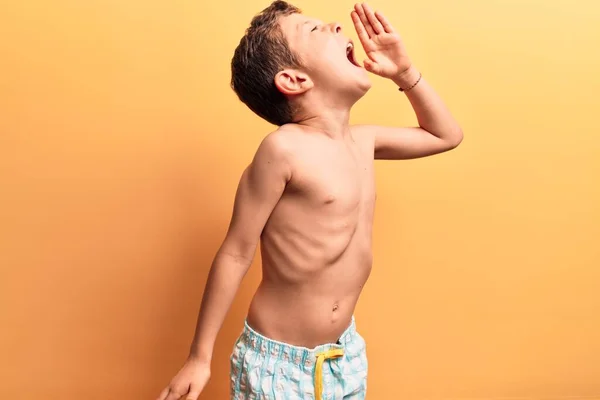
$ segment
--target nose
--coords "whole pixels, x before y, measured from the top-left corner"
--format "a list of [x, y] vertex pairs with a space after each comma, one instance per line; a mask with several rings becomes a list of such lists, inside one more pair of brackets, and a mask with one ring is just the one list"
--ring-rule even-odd
[[332, 32], [336, 33], [340, 33], [342, 31], [342, 27], [341, 24], [337, 23], [338, 22], [334, 22], [330, 24], [330, 25]]

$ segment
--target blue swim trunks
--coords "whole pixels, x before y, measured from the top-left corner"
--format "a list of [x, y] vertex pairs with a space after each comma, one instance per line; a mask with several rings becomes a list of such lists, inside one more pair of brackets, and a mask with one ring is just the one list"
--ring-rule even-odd
[[230, 391], [232, 400], [360, 400], [365, 399], [367, 386], [367, 373], [368, 367], [365, 340], [357, 333], [354, 317], [351, 323], [336, 344], [324, 344], [311, 349], [295, 346], [272, 340], [253, 330], [246, 322], [242, 333], [236, 342], [230, 358]]

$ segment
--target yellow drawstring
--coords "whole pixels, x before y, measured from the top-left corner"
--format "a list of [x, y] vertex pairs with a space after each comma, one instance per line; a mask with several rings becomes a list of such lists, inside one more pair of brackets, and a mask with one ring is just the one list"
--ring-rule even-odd
[[315, 370], [314, 382], [315, 390], [315, 400], [321, 400], [322, 396], [323, 384], [323, 380], [322, 367], [325, 360], [343, 356], [344, 354], [343, 349], [330, 349], [330, 350], [320, 353], [317, 356]]

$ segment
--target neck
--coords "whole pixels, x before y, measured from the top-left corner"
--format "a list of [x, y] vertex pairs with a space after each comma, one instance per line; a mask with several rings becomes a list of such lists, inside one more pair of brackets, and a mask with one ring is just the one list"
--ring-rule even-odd
[[349, 119], [350, 109], [327, 109], [302, 116], [295, 121], [296, 124], [316, 130], [334, 139], [343, 139], [349, 136]]

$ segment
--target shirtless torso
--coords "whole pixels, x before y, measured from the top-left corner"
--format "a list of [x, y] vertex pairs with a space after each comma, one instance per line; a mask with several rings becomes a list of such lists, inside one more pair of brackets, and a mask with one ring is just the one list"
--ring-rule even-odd
[[293, 150], [290, 163], [292, 172], [291, 177], [262, 231], [261, 246], [263, 278], [250, 306], [247, 321], [255, 330], [273, 339], [295, 345], [311, 348], [321, 344], [335, 342], [341, 333], [348, 327], [361, 291], [370, 273], [372, 264], [372, 229], [376, 194], [374, 176], [374, 152], [372, 136], [362, 133], [354, 127], [345, 138], [333, 139], [322, 134], [308, 133], [297, 127], [288, 127], [279, 133]]

